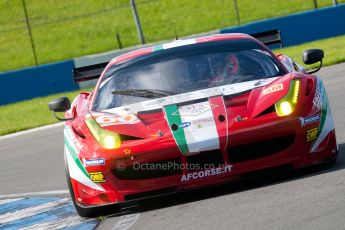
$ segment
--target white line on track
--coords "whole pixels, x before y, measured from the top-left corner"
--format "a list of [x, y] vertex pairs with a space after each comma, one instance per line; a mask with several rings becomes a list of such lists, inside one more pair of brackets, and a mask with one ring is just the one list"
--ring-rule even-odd
[[64, 195], [69, 194], [69, 191], [67, 190], [57, 190], [53, 191], [44, 191], [36, 192], [22, 193], [18, 193], [10, 194], [0, 195], [0, 199], [20, 198], [27, 197], [50, 195]]
[[[87, 223], [88, 221], [84, 218], [81, 217], [77, 215], [72, 215], [74, 216], [69, 216], [66, 218], [64, 218], [56, 220], [40, 223], [23, 228], [20, 229], [23, 230], [38, 230], [55, 229], [59, 228], [60, 229], [69, 227], [77, 225], [83, 223]], [[93, 219], [90, 219], [90, 221], [93, 221]]]
[[0, 205], [12, 202], [24, 199], [22, 198], [19, 198], [15, 199], [10, 199], [0, 200]]
[[112, 229], [113, 230], [126, 230], [128, 229], [139, 219], [140, 215], [141, 214], [137, 213], [135, 214], [125, 215], [120, 217], [119, 221], [116, 223]]
[[49, 129], [58, 127], [62, 127], [65, 123], [66, 122], [60, 122], [58, 123], [35, 128], [22, 131], [6, 135], [2, 136], [0, 136], [0, 140], [16, 137], [29, 134], [32, 133]]
[[51, 210], [53, 207], [64, 204], [67, 204], [69, 199], [67, 198], [65, 198], [63, 199], [51, 202], [36, 206], [27, 208], [10, 213], [6, 213], [6, 214], [0, 216], [0, 224], [2, 224], [14, 221], [20, 219], [36, 215], [36, 214]]

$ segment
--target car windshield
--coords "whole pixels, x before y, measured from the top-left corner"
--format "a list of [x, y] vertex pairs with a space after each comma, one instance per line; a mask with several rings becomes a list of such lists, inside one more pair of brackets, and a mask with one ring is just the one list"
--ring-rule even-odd
[[159, 51], [119, 64], [110, 67], [106, 72], [99, 85], [93, 107], [93, 111], [98, 111], [139, 102], [150, 99], [160, 97], [224, 85], [280, 76], [286, 72], [276, 63], [274, 58], [260, 45], [254, 41], [241, 39], [241, 40], [203, 43]]

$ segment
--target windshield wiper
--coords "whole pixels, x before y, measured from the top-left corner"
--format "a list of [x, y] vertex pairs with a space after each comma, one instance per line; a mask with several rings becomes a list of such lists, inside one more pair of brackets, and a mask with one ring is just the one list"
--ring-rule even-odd
[[162, 90], [142, 89], [128, 89], [126, 90], [116, 90], [111, 93], [113, 94], [120, 95], [124, 95], [140, 97], [149, 98], [156, 98], [168, 96], [176, 94], [175, 92], [171, 92]]

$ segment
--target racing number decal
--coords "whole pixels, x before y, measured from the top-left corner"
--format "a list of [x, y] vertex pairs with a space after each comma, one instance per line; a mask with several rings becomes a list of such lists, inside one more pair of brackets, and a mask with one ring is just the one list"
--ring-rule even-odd
[[102, 126], [106, 126], [124, 124], [133, 124], [139, 122], [138, 118], [133, 114], [126, 114], [128, 115], [120, 116], [94, 116], [97, 122]]

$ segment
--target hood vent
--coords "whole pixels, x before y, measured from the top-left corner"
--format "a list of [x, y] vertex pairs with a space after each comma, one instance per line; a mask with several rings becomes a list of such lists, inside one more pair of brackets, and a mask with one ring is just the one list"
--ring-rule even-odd
[[267, 114], [274, 113], [275, 111], [275, 106], [273, 105], [271, 106], [262, 112], [258, 115], [255, 117], [259, 117]]
[[141, 140], [145, 138], [136, 137], [122, 134], [121, 134], [119, 134], [120, 136], [121, 141], [126, 141]]

